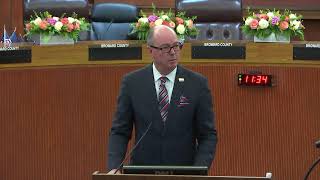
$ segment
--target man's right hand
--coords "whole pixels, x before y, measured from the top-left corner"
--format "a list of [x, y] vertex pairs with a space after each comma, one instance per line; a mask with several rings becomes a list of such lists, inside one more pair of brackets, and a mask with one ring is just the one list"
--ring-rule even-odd
[[[112, 170], [110, 170], [107, 174], [122, 174], [120, 170], [117, 171], [117, 169], [112, 169]], [[116, 171], [117, 171], [117, 172]], [[116, 173], [115, 172], [116, 172]]]

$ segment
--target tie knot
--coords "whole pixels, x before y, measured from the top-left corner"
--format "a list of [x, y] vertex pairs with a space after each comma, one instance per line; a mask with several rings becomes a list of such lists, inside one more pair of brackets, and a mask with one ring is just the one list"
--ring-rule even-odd
[[167, 80], [167, 77], [160, 77], [161, 83], [161, 84], [165, 84]]

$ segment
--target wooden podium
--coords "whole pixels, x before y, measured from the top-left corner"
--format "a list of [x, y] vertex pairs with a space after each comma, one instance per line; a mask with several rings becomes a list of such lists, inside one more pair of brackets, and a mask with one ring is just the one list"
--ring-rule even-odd
[[201, 176], [181, 175], [151, 175], [131, 174], [112, 175], [105, 173], [101, 173], [97, 171], [92, 174], [92, 180], [271, 180], [271, 178], [263, 177], [255, 177], [235, 176]]

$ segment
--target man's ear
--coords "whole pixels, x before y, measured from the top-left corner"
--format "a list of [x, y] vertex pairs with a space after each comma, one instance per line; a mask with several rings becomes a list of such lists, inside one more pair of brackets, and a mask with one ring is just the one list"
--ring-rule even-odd
[[149, 53], [152, 53], [153, 51], [153, 49], [151, 47], [147, 46]]

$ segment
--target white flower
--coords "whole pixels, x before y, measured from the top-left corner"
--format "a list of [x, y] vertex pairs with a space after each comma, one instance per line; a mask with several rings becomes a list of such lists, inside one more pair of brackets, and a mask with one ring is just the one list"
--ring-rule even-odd
[[157, 19], [155, 22], [155, 26], [161, 25], [163, 22], [163, 20], [161, 19]]
[[185, 21], [187, 27], [188, 26], [190, 28], [192, 28], [193, 24], [193, 21], [190, 19]]
[[259, 22], [259, 25], [260, 29], [264, 29], [268, 28], [269, 24], [269, 22], [267, 20], [263, 19], [262, 18]]
[[245, 25], [249, 26], [251, 23], [253, 19], [252, 17], [248, 17], [245, 21]]
[[162, 15], [161, 18], [163, 20], [169, 20], [170, 18], [166, 15]]
[[77, 19], [75, 19], [75, 22], [81, 25], [81, 21], [80, 21]]
[[268, 12], [267, 15], [269, 18], [270, 19], [272, 19], [274, 17], [274, 13], [272, 12]]
[[59, 17], [54, 17], [52, 18], [56, 21], [59, 21]]
[[302, 22], [295, 20], [291, 22], [291, 26], [293, 26], [293, 29], [296, 30], [300, 28], [301, 23]]
[[180, 24], [179, 24], [176, 29], [179, 34], [183, 35], [185, 33], [185, 29], [184, 25]]
[[290, 14], [289, 17], [290, 20], [294, 20], [298, 17], [294, 14]]
[[56, 22], [56, 24], [54, 26], [57, 31], [60, 31], [63, 25], [63, 23], [59, 21], [60, 22]]
[[75, 20], [74, 18], [70, 17], [68, 17], [68, 19], [69, 23], [73, 23]]
[[144, 17], [141, 18], [137, 21], [140, 23], [148, 23], [148, 21], [149, 23], [148, 18]]
[[40, 17], [38, 17], [34, 20], [34, 24], [39, 26], [39, 25], [42, 21]]

